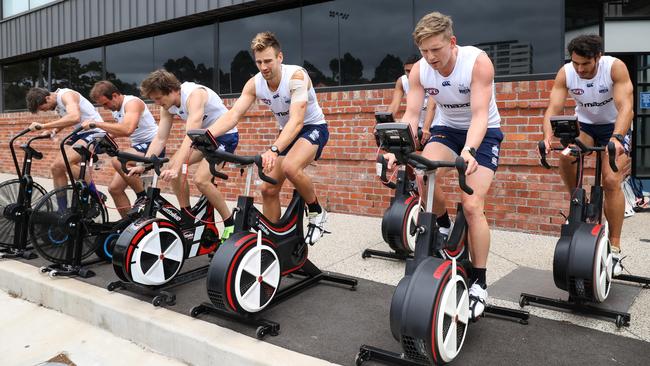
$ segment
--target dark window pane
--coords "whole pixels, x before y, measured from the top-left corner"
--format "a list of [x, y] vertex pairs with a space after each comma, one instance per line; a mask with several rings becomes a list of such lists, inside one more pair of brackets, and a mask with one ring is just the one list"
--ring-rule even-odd
[[580, 35], [589, 34], [599, 34], [599, 26], [602, 8], [602, 3], [596, 2], [589, 0], [565, 0], [565, 31], [563, 55], [565, 60], [570, 60], [567, 50], [567, 45], [572, 39]]
[[[491, 1], [477, 0], [437, 1], [415, 0], [415, 22], [419, 21], [426, 14], [435, 11], [451, 16], [454, 23], [454, 32], [460, 45], [474, 45], [485, 50], [491, 58], [495, 66], [496, 75], [507, 75], [537, 73], [556, 73], [562, 63], [561, 51], [563, 35], [562, 30], [562, 0], [531, 1], [511, 0], [495, 0]], [[500, 51], [502, 56], [496, 56]]]
[[219, 23], [219, 61], [220, 93], [240, 93], [246, 81], [258, 72], [250, 48], [251, 39], [259, 32], [268, 31], [274, 32], [280, 43], [284, 58], [283, 64], [300, 64], [300, 9], [292, 9]]
[[215, 43], [214, 30], [214, 25], [208, 25], [154, 37], [154, 68], [164, 68], [172, 73], [181, 81], [192, 81], [213, 88], [214, 56]]
[[605, 9], [605, 16], [610, 17], [645, 17], [650, 16], [650, 3], [646, 0], [628, 0], [624, 1], [612, 1], [606, 4]]
[[[338, 85], [346, 85], [370, 83], [392, 82], [403, 73], [402, 62], [416, 50], [410, 37], [413, 27], [413, 10], [411, 1], [375, 0], [338, 0], [309, 6], [303, 7], [304, 65], [312, 72], [315, 86]], [[339, 78], [339, 58], [341, 59], [340, 70], [341, 78]]]
[[153, 37], [117, 44], [106, 47], [106, 78], [114, 82], [115, 86], [124, 94], [140, 96], [139, 89], [140, 82], [154, 69], [153, 58]]
[[52, 57], [50, 60], [51, 84], [51, 90], [55, 90], [58, 88], [70, 88], [77, 91], [87, 98], [90, 91], [95, 82], [101, 80], [102, 76], [102, 53], [100, 48], [98, 48]]
[[28, 90], [33, 87], [37, 86], [44, 87], [44, 81], [42, 75], [42, 67], [38, 67], [42, 64], [37, 60], [8, 65], [2, 67], [3, 79], [3, 85], [2, 90], [4, 101], [4, 110], [13, 110], [26, 109], [25, 96]]

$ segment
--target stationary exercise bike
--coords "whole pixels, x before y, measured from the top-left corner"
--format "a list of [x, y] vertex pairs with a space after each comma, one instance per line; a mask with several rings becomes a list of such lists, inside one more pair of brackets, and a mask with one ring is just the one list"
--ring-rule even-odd
[[46, 190], [31, 178], [31, 166], [33, 160], [39, 160], [43, 158], [42, 153], [29, 146], [34, 140], [50, 138], [50, 135], [39, 135], [31, 138], [19, 147], [25, 152], [21, 171], [14, 147], [15, 140], [28, 133], [31, 129], [26, 129], [21, 131], [10, 140], [9, 145], [18, 179], [11, 179], [0, 184], [0, 258], [18, 258], [33, 259], [37, 257], [33, 252], [28, 235], [28, 224], [32, 209], [32, 202], [36, 202], [46, 195]]
[[[263, 310], [280, 302], [321, 281], [325, 281], [347, 285], [354, 290], [357, 284], [357, 279], [322, 272], [308, 258], [308, 246], [305, 242], [303, 233], [304, 201], [295, 190], [293, 197], [280, 221], [276, 223], [271, 222], [254, 206], [250, 191], [253, 167], [257, 165], [259, 178], [271, 184], [278, 182], [263, 173], [261, 156], [239, 156], [218, 149], [218, 144], [208, 130], [190, 130], [187, 135], [192, 139], [194, 147], [201, 151], [210, 165], [211, 172], [216, 176], [226, 176], [215, 169], [215, 165], [226, 162], [247, 166], [246, 186], [244, 196], [239, 196], [235, 213], [235, 229], [233, 234], [221, 245], [211, 261], [207, 279], [207, 290], [211, 303], [203, 303], [191, 309], [191, 316], [196, 317], [203, 312], [225, 316], [258, 327], [256, 334], [260, 339], [268, 334], [276, 336], [281, 328], [278, 323], [255, 317]], [[303, 278], [280, 290], [281, 278], [294, 273]]]
[[[422, 211], [415, 176], [412, 169], [409, 165], [405, 165], [397, 171], [395, 182], [391, 181], [386, 175], [387, 167], [385, 160], [381, 154], [377, 159], [376, 170], [381, 182], [385, 186], [394, 190], [394, 195], [382, 218], [382, 237], [392, 250], [391, 252], [372, 249], [365, 249], [362, 253], [362, 258], [368, 258], [372, 256], [402, 260], [411, 257], [415, 249], [417, 215]], [[377, 124], [394, 122], [392, 114], [383, 112], [376, 112], [375, 117]], [[421, 139], [421, 130], [419, 137]]]
[[62, 276], [79, 276], [85, 278], [94, 276], [94, 272], [86, 267], [93, 264], [99, 263], [102, 259], [86, 262], [81, 262], [94, 253], [96, 248], [96, 236], [111, 228], [106, 226], [108, 214], [98, 194], [91, 191], [89, 186], [84, 179], [87, 166], [91, 167], [96, 155], [91, 150], [97, 141], [91, 142], [88, 146], [76, 145], [72, 147], [81, 157], [79, 175], [77, 179], [73, 175], [65, 148], [65, 142], [83, 129], [79, 127], [61, 140], [60, 148], [71, 184], [54, 190], [46, 194], [35, 204], [30, 217], [28, 229], [34, 247], [41, 256], [53, 264], [39, 268], [42, 273], [48, 273], [49, 277]]
[[[616, 150], [613, 142], [609, 142], [607, 146], [588, 147], [578, 138], [580, 134], [579, 122], [576, 116], [553, 116], [551, 120], [554, 136], [560, 139], [562, 147], [552, 147], [552, 151], [562, 151], [576, 157], [576, 187], [572, 194], [567, 222], [562, 225], [560, 238], [556, 244], [553, 263], [553, 276], [556, 287], [569, 293], [569, 300], [553, 299], [526, 293], [520, 294], [520, 307], [533, 303], [575, 311], [580, 313], [613, 319], [617, 327], [629, 326], [630, 318], [629, 313], [595, 307], [589, 304], [605, 302], [609, 294], [613, 277], [613, 263], [607, 222], [603, 218], [603, 190], [601, 184], [601, 175], [602, 169], [601, 154], [607, 149], [611, 169], [616, 173]], [[595, 171], [595, 180], [588, 200], [583, 186], [584, 164], [584, 156], [593, 152], [596, 156]], [[551, 169], [546, 160], [546, 146], [541, 140], [538, 144], [542, 165], [546, 168]], [[635, 276], [621, 275], [617, 279], [648, 284], [650, 280]]]
[[[402, 365], [443, 364], [453, 361], [461, 351], [470, 320], [469, 296], [467, 279], [471, 272], [471, 264], [458, 258], [459, 246], [464, 246], [467, 234], [467, 223], [460, 211], [453, 229], [447, 240], [439, 240], [440, 231], [432, 211], [436, 169], [446, 167], [457, 168], [460, 188], [469, 195], [474, 192], [465, 183], [465, 163], [462, 157], [457, 157], [456, 161], [431, 161], [415, 153], [415, 145], [408, 125], [397, 123], [376, 126], [380, 146], [383, 150], [395, 154], [398, 164], [408, 164], [426, 175], [428, 184], [426, 210], [418, 215], [416, 244], [414, 257], [406, 260], [405, 276], [399, 281], [392, 298], [390, 312], [390, 326], [393, 337], [400, 343], [404, 352], [400, 354], [365, 345], [361, 347], [356, 359], [357, 366], [368, 360], [382, 361]], [[516, 319], [527, 325], [528, 312], [487, 305], [483, 312]]]
[[[201, 196], [197, 203], [192, 207], [189, 213], [194, 219], [191, 224], [182, 224], [182, 211], [170, 203], [161, 195], [157, 183], [161, 167], [169, 158], [147, 157], [120, 152], [116, 156], [121, 163], [123, 171], [128, 172], [126, 165], [128, 161], [144, 164], [145, 169], [155, 169], [152, 184], [147, 190], [147, 202], [139, 218], [125, 229], [118, 238], [113, 249], [113, 268], [120, 280], [112, 282], [106, 287], [110, 292], [121, 288], [152, 297], [152, 305], [175, 305], [176, 297], [169, 289], [204, 277], [209, 269], [207, 265], [181, 273], [181, 269], [187, 259], [214, 253], [220, 242], [220, 235], [215, 223], [214, 209], [205, 196]], [[164, 217], [156, 217], [158, 212]]]

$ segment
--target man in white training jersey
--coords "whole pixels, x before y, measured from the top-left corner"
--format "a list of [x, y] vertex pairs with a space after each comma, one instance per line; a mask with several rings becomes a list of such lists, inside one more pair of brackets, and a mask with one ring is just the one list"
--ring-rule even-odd
[[[208, 128], [216, 123], [221, 116], [228, 111], [221, 99], [212, 89], [192, 82], [185, 82], [181, 84], [175, 76], [166, 70], [160, 69], [153, 72], [142, 82], [140, 87], [142, 96], [152, 100], [161, 107], [158, 133], [149, 148], [146, 155], [158, 155], [163, 151], [170, 133], [175, 115], [185, 122], [185, 130]], [[183, 184], [181, 170], [187, 162], [187, 168], [193, 164], [200, 163], [194, 178], [197, 188], [203, 192], [209, 189], [211, 194], [206, 196], [210, 202], [218, 211], [224, 222], [224, 230], [221, 236], [223, 240], [227, 239], [234, 230], [234, 221], [224, 198], [212, 182], [202, 180], [199, 172], [203, 166], [208, 169], [208, 163], [203, 159], [203, 155], [197, 150], [191, 149], [191, 140], [185, 135], [179, 148], [159, 177], [165, 181], [170, 181], [182, 209], [183, 223], [187, 225], [193, 224], [194, 219], [190, 214], [189, 188], [187, 184]], [[239, 138], [237, 128], [229, 128], [217, 139], [224, 151], [233, 152], [237, 146]], [[131, 174], [142, 172], [142, 167], [130, 169]]]
[[[393, 93], [393, 98], [387, 111], [397, 118], [397, 114], [400, 109], [401, 102], [403, 97], [408, 95], [409, 87], [408, 77], [413, 66], [421, 57], [414, 55], [408, 57], [404, 63], [404, 74], [397, 79], [395, 85]], [[421, 136], [420, 141], [421, 145], [425, 145], [431, 137], [430, 128], [431, 128], [435, 113], [435, 101], [426, 94], [419, 118], [418, 125], [418, 136]]]
[[[609, 227], [609, 237], [612, 247], [614, 263], [614, 276], [622, 273], [620, 241], [624, 217], [625, 203], [621, 185], [625, 172], [629, 171], [630, 159], [630, 130], [633, 117], [633, 87], [626, 65], [619, 59], [609, 56], [603, 56], [602, 39], [596, 35], [582, 35], [573, 39], [567, 47], [572, 61], [563, 66], [558, 72], [556, 76], [543, 122], [544, 141], [548, 152], [553, 134], [549, 118], [554, 115], [562, 114], [567, 96], [570, 95], [576, 102], [575, 112], [580, 122], [580, 140], [588, 146], [606, 146], [609, 141], [615, 142], [618, 172], [614, 172], [609, 165], [607, 154], [602, 154], [602, 184], [604, 192], [604, 211]], [[571, 194], [576, 187], [576, 167], [573, 157], [560, 154], [560, 176]]]
[[[453, 31], [451, 17], [435, 12], [426, 15], [417, 23], [413, 36], [423, 58], [414, 65], [409, 78], [410, 90], [407, 96], [407, 108], [403, 120], [410, 123], [412, 131], [417, 131], [417, 123], [425, 93], [436, 102], [437, 123], [432, 129], [432, 136], [423, 151], [423, 156], [432, 160], [453, 160], [460, 155], [467, 163], [466, 182], [474, 191], [473, 195], [461, 194], [462, 207], [468, 224], [469, 248], [473, 267], [470, 282], [470, 315], [474, 320], [483, 314], [486, 304], [487, 294], [486, 270], [490, 244], [490, 231], [484, 212], [484, 202], [498, 166], [500, 144], [503, 138], [500, 128], [500, 116], [496, 106], [494, 88], [494, 67], [487, 54], [474, 46], [458, 46]], [[431, 211], [436, 215], [441, 234], [449, 234], [451, 224], [446, 208], [445, 196], [441, 186], [442, 178], [450, 169], [439, 170], [434, 193], [434, 206]], [[391, 166], [395, 156], [389, 156]]]
[[[86, 130], [98, 127], [115, 137], [129, 137], [131, 142], [131, 148], [122, 149], [123, 152], [144, 156], [148, 148], [158, 131], [158, 127], [151, 113], [145, 104], [140, 98], [130, 95], [124, 95], [109, 81], [103, 80], [95, 83], [90, 92], [90, 97], [94, 102], [111, 111], [116, 123], [91, 120], [83, 121], [82, 126]], [[112, 161], [112, 165], [116, 171], [109, 185], [108, 189], [122, 218], [130, 211], [130, 200], [124, 191], [127, 185], [133, 189], [137, 197], [134, 207], [142, 205], [146, 197], [142, 181], [139, 177], [129, 177], [122, 171], [120, 162], [115, 157]]]
[[285, 179], [291, 181], [308, 206], [309, 224], [305, 239], [306, 243], [313, 244], [319, 240], [325, 231], [327, 213], [318, 201], [311, 178], [303, 171], [311, 162], [318, 159], [329, 137], [327, 125], [320, 107], [310, 78], [302, 67], [282, 64], [283, 56], [279, 43], [274, 34], [270, 32], [264, 32], [256, 35], [250, 43], [259, 72], [245, 84], [241, 95], [230, 111], [223, 115], [220, 119], [210, 130], [213, 135], [219, 136], [234, 126], [256, 100], [260, 100], [272, 110], [280, 127], [279, 136], [262, 156], [265, 173], [279, 182], [276, 186], [264, 182], [262, 189], [264, 216], [273, 221], [278, 221], [280, 217], [280, 204], [279, 195]]
[[[56, 110], [60, 117], [59, 119], [45, 123], [34, 122], [28, 127], [32, 130], [40, 129], [50, 130], [53, 136], [59, 131], [72, 126], [79, 127], [82, 121], [90, 119], [97, 121], [103, 120], [93, 105], [79, 93], [73, 90], [65, 88], [58, 89], [54, 92], [50, 92], [46, 89], [36, 87], [29, 90], [26, 96], [26, 102], [29, 112], [34, 113]], [[99, 128], [79, 133], [67, 140], [65, 149], [75, 180], [79, 173], [78, 165], [82, 157], [71, 147], [77, 144], [86, 146], [91, 142], [95, 133], [102, 132]], [[65, 163], [61, 154], [54, 161], [51, 168], [53, 183], [55, 189], [68, 185], [68, 178]], [[58, 208], [62, 209], [67, 207], [67, 199], [66, 194], [57, 195]], [[100, 195], [103, 200], [105, 196], [97, 190], [93, 182], [89, 185], [91, 192]]]

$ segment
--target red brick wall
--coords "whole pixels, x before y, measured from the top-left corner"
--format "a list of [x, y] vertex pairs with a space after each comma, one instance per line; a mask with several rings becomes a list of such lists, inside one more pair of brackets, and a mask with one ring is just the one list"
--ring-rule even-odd
[[[550, 234], [557, 232], [562, 221], [559, 211], [567, 209], [567, 195], [556, 171], [545, 170], [539, 164], [535, 150], [536, 142], [541, 139], [541, 121], [552, 84], [551, 80], [539, 81], [503, 82], [497, 84], [497, 102], [502, 119], [502, 127], [505, 137], [501, 150], [500, 167], [486, 203], [487, 218], [492, 227]], [[392, 89], [319, 93], [318, 97], [329, 124], [330, 139], [321, 159], [307, 170], [314, 180], [319, 199], [329, 211], [354, 214], [380, 216], [388, 205], [391, 192], [380, 183], [374, 174], [374, 161], [377, 150], [372, 133], [374, 125], [374, 111], [385, 109], [392, 99]], [[239, 124], [240, 140], [238, 152], [244, 154], [260, 153], [272, 143], [277, 133], [276, 121], [264, 106], [256, 105]], [[55, 119], [54, 113], [36, 116], [28, 113], [0, 113], [0, 172], [15, 172], [8, 148], [8, 141], [16, 132], [26, 127], [29, 122]], [[50, 177], [49, 169], [56, 147], [48, 140], [33, 145], [46, 155], [45, 159], [34, 163], [32, 175]], [[228, 199], [233, 200], [243, 189], [244, 178], [233, 170], [227, 170], [230, 176], [228, 181], [219, 183]], [[174, 152], [183, 137], [183, 124], [177, 120], [171, 137], [166, 150]], [[113, 173], [106, 163], [101, 171], [93, 171], [95, 180], [106, 185]], [[445, 189], [452, 199], [458, 199], [457, 183], [450, 177], [445, 184]], [[291, 196], [288, 182], [282, 195], [285, 204]], [[151, 105], [154, 116], [158, 119], [158, 107]], [[120, 146], [128, 146], [127, 139], [118, 139]], [[106, 121], [111, 120], [109, 112], [101, 111]], [[556, 159], [550, 159], [551, 165], [556, 165]], [[225, 100], [229, 107], [234, 100]], [[166, 184], [161, 182], [160, 186], [166, 189]], [[573, 105], [567, 102], [567, 109]]]

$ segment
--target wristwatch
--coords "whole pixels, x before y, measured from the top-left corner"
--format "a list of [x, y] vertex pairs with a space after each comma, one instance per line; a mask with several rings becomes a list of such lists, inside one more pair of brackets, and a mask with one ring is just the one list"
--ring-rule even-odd
[[612, 137], [619, 141], [623, 146], [625, 143], [625, 137], [621, 134], [613, 134]]
[[270, 148], [270, 151], [277, 154], [278, 156], [280, 152], [278, 147], [276, 145], [272, 145]]
[[473, 147], [469, 146], [465, 146], [462, 150], [463, 151], [468, 151], [472, 157], [476, 158], [476, 149]]

